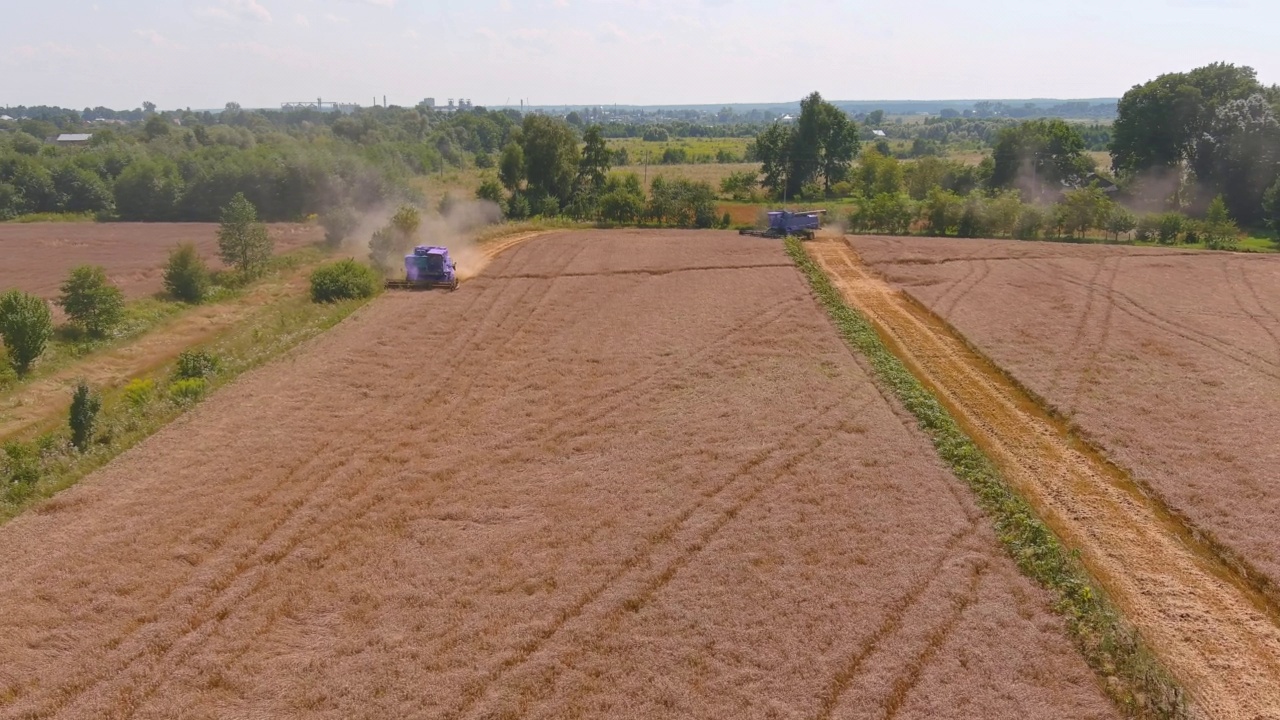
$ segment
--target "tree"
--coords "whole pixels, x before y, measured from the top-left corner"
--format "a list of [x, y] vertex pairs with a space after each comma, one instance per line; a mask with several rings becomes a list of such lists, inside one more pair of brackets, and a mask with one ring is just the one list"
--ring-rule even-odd
[[101, 397], [92, 391], [84, 380], [79, 380], [75, 389], [69, 415], [69, 423], [72, 435], [72, 443], [80, 452], [85, 452], [92, 438], [96, 420], [102, 404]]
[[862, 153], [858, 167], [854, 171], [854, 180], [863, 196], [870, 198], [883, 194], [896, 194], [903, 188], [904, 176], [902, 167], [897, 159], [880, 153], [877, 148], [868, 148]]
[[814, 92], [801, 102], [801, 116], [793, 126], [771, 125], [755, 139], [755, 154], [762, 164], [765, 186], [788, 197], [796, 197], [804, 186], [820, 178], [824, 192], [829, 194], [833, 184], [844, 180], [860, 147], [856, 126], [844, 112], [822, 99], [821, 94]]
[[1222, 200], [1232, 215], [1249, 226], [1263, 220], [1263, 197], [1267, 189], [1280, 178], [1280, 124], [1271, 105], [1262, 94], [1255, 94], [1246, 99], [1227, 102], [1218, 108], [1204, 133], [1196, 140], [1191, 165], [1201, 191]]
[[73, 269], [68, 279], [61, 285], [61, 295], [57, 302], [63, 308], [71, 323], [92, 336], [103, 337], [110, 333], [124, 318], [124, 294], [110, 283], [102, 266], [82, 265]]
[[1067, 191], [1059, 205], [1061, 209], [1061, 217], [1065, 231], [1083, 238], [1089, 229], [1104, 226], [1110, 211], [1111, 202], [1101, 190], [1095, 186]]
[[43, 352], [53, 332], [52, 317], [47, 303], [41, 298], [15, 290], [0, 295], [0, 335], [14, 371], [20, 376], [24, 376]]
[[492, 177], [486, 177], [481, 183], [476, 192], [476, 198], [480, 200], [486, 200], [501, 206], [504, 199], [503, 192], [503, 186], [498, 180]]
[[634, 173], [614, 174], [608, 178], [600, 198], [599, 207], [600, 218], [606, 222], [625, 223], [637, 222], [645, 211], [645, 197], [639, 176]]
[[121, 219], [155, 221], [174, 219], [183, 191], [183, 182], [177, 167], [173, 162], [166, 159], [143, 159], [129, 164], [115, 182], [114, 191], [116, 209]]
[[1207, 248], [1219, 250], [1233, 250], [1238, 246], [1239, 230], [1235, 221], [1231, 218], [1225, 201], [1222, 196], [1217, 196], [1210, 204], [1206, 213], [1203, 234]]
[[153, 115], [147, 119], [144, 125], [144, 134], [148, 141], [156, 140], [156, 139], [169, 136], [172, 128], [170, 123], [161, 115]]
[[1280, 240], [1280, 178], [1266, 192], [1263, 199], [1264, 219], [1270, 229], [1275, 233], [1278, 240]]
[[261, 272], [271, 257], [273, 250], [273, 243], [265, 226], [257, 221], [257, 209], [240, 191], [231, 200], [222, 210], [220, 227], [217, 232], [219, 250], [221, 259], [247, 277], [253, 277]]
[[722, 179], [720, 185], [720, 192], [729, 195], [735, 200], [749, 200], [759, 184], [759, 175], [757, 171], [747, 170], [749, 171], [735, 172]]
[[155, 103], [148, 101], [144, 101], [142, 104], [142, 108], [147, 115], [150, 115], [156, 112], [157, 107]]
[[62, 211], [79, 213], [108, 211], [114, 206], [111, 192], [104, 181], [94, 172], [70, 165], [65, 165], [56, 169], [52, 174], [55, 191], [59, 199], [59, 206]]
[[878, 126], [882, 124], [884, 120], [885, 112], [882, 110], [875, 110], [868, 114], [866, 120], [867, 125], [872, 126]]
[[387, 225], [375, 232], [370, 242], [370, 259], [373, 266], [384, 276], [396, 271], [400, 266], [401, 259], [415, 245], [417, 233], [421, 223], [421, 216], [416, 207], [405, 205], [399, 208]]
[[926, 224], [926, 230], [930, 235], [945, 236], [958, 226], [963, 213], [964, 205], [963, 200], [953, 192], [937, 187], [930, 190], [921, 206], [921, 212]]
[[499, 177], [504, 187], [512, 193], [518, 192], [525, 179], [525, 162], [523, 146], [514, 142], [507, 145], [503, 150], [499, 163]]
[[1084, 153], [1086, 146], [1080, 133], [1071, 124], [1059, 119], [1030, 121], [1002, 130], [996, 142], [993, 154], [994, 165], [990, 182], [991, 187], [999, 189], [1020, 189], [1036, 198], [1065, 184], [1078, 184], [1092, 168], [1092, 161]]
[[202, 302], [208, 294], [211, 283], [209, 269], [193, 243], [184, 243], [177, 246], [170, 254], [163, 277], [164, 287], [173, 297], [182, 301], [195, 304]]
[[1105, 230], [1118, 242], [1121, 235], [1134, 231], [1138, 223], [1137, 217], [1132, 212], [1117, 204], [1112, 204], [1105, 220]]
[[542, 115], [527, 115], [522, 126], [521, 143], [524, 153], [524, 174], [530, 195], [536, 198], [548, 196], [556, 199], [559, 207], [565, 206], [572, 197], [580, 156], [576, 137], [572, 129], [565, 122]]
[[1191, 158], [1196, 140], [1203, 136], [1220, 106], [1232, 100], [1241, 100], [1263, 91], [1252, 68], [1215, 63], [1186, 73], [1166, 74], [1129, 90], [1118, 103], [1111, 144], [1113, 169], [1118, 173], [1134, 174], [1151, 170], [1174, 170]]

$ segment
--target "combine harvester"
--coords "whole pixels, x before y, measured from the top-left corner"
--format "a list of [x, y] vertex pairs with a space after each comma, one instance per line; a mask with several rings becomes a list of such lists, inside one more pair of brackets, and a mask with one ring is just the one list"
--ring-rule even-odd
[[749, 235], [768, 238], [782, 238], [794, 235], [800, 236], [807, 240], [813, 239], [815, 230], [820, 229], [822, 217], [826, 210], [794, 211], [781, 210], [768, 212], [769, 227], [765, 230], [745, 229], [739, 231], [741, 235]]
[[405, 256], [405, 280], [386, 280], [385, 287], [389, 289], [416, 290], [420, 289], [447, 288], [451, 290], [458, 288], [458, 281], [455, 262], [451, 260], [448, 249], [444, 247], [423, 245], [415, 247], [412, 254]]

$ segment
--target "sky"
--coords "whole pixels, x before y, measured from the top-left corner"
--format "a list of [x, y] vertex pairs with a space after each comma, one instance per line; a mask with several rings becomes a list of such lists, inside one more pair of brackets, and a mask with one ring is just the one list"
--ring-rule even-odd
[[318, 98], [367, 105], [385, 96], [392, 105], [413, 105], [425, 98], [471, 98], [476, 105], [657, 104], [791, 102], [815, 90], [834, 100], [1118, 97], [1131, 87], [1165, 72], [1187, 70], [1218, 60], [1253, 66], [1265, 84], [1280, 83], [1280, 3], [1273, 0], [773, 0], [95, 0], [44, 0], [7, 7], [0, 28], [0, 105], [134, 108], [149, 100], [163, 109], [221, 107], [230, 100], [254, 108]]

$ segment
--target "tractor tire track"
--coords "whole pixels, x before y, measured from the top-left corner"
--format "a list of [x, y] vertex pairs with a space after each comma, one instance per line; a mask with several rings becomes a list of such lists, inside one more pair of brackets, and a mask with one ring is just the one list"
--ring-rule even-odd
[[1010, 482], [1069, 546], [1077, 548], [1086, 567], [1174, 675], [1184, 684], [1204, 716], [1232, 720], [1280, 716], [1280, 631], [1277, 608], [1194, 538], [1194, 533], [1112, 466], [1076, 448], [1067, 429], [1035, 405], [1033, 401], [975, 353], [942, 322], [902, 296], [864, 266], [851, 246], [839, 238], [808, 243], [808, 250], [851, 304], [867, 316], [895, 353], [936, 394], [1003, 471]]

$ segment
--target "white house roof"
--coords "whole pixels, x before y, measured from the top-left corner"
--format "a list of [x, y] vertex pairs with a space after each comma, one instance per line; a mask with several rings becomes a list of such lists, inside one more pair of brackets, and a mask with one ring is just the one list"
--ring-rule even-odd
[[15, 119], [10, 116], [6, 115], [0, 115], [0, 121], [11, 121]]
[[882, 130], [877, 129], [872, 131], [876, 137], [887, 137], [886, 133]]
[[91, 134], [83, 133], [66, 133], [58, 135], [57, 139], [58, 142], [86, 142], [90, 140], [92, 136]]

